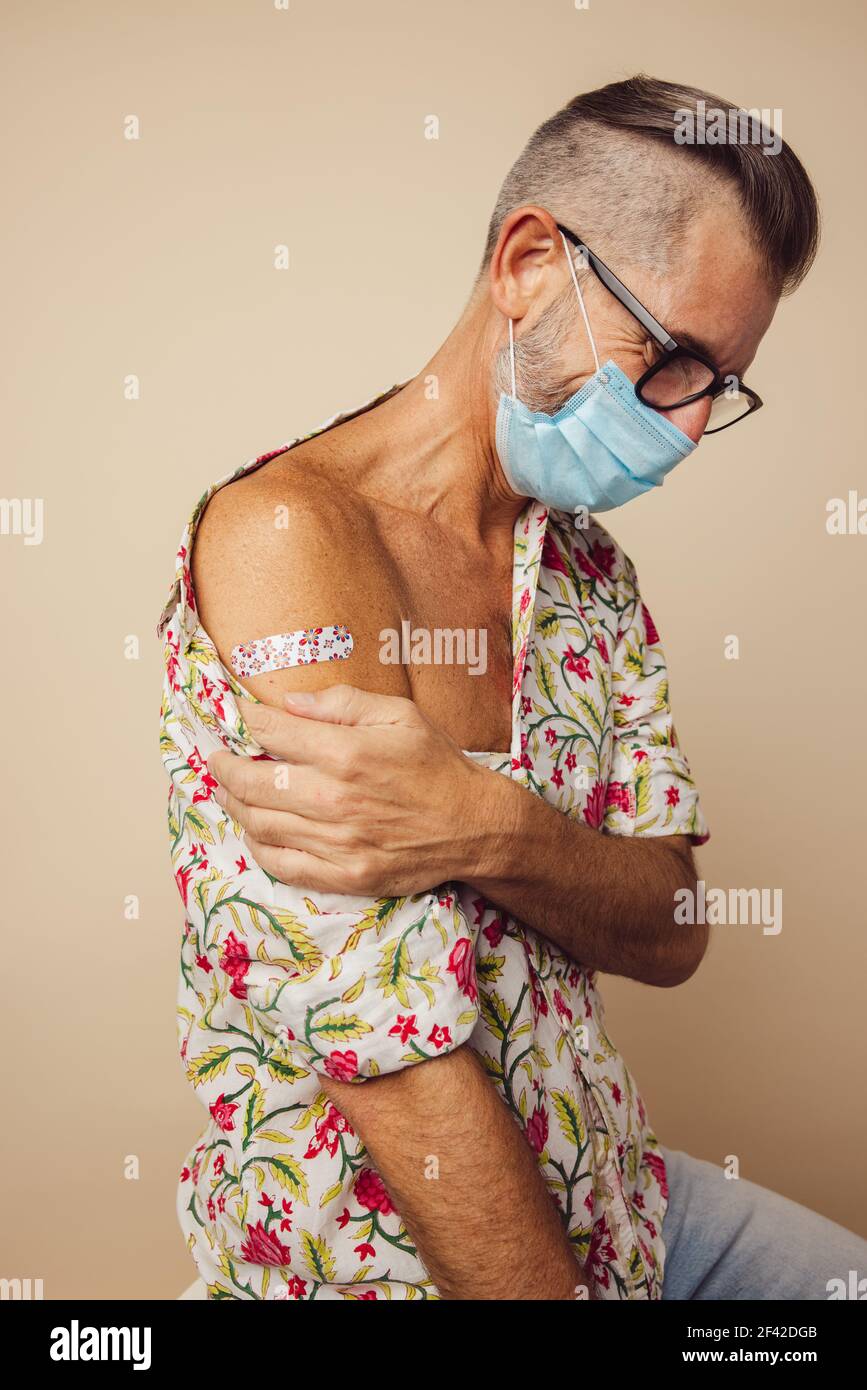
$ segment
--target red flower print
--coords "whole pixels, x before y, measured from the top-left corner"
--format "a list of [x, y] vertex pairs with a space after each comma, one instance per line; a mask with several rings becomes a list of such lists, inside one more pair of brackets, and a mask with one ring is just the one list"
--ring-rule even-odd
[[363, 1261], [367, 1258], [374, 1258], [376, 1254], [375, 1247], [366, 1242], [364, 1242], [354, 1247], [356, 1253], [358, 1253], [360, 1260]]
[[451, 1043], [452, 1039], [448, 1027], [443, 1027], [438, 1025], [434, 1025], [428, 1038], [428, 1042], [432, 1043], [438, 1050], [447, 1043]]
[[261, 1221], [247, 1227], [247, 1237], [241, 1247], [242, 1257], [249, 1262], [276, 1267], [288, 1265], [291, 1257], [291, 1250], [280, 1241], [275, 1233], [267, 1231]]
[[526, 1125], [526, 1136], [531, 1147], [537, 1154], [541, 1154], [547, 1142], [549, 1130], [548, 1116], [546, 1110], [541, 1106], [537, 1106], [528, 1119]]
[[666, 789], [666, 801], [669, 806], [677, 806], [680, 800], [680, 792], [676, 787], [672, 786]]
[[189, 885], [192, 878], [192, 866], [183, 866], [176, 871], [175, 876], [176, 882], [185, 907], [188, 905], [188, 895]]
[[474, 954], [472, 942], [467, 938], [462, 938], [457, 941], [450, 954], [446, 971], [455, 975], [459, 988], [473, 1003], [478, 999], [478, 990], [476, 980]]
[[513, 677], [513, 692], [519, 688], [524, 672], [525, 661], [527, 649], [527, 640], [525, 639], [523, 643], [517, 660]]
[[549, 726], [545, 729], [545, 739], [548, 744], [553, 747], [557, 742], [558, 736], [555, 730]]
[[234, 862], [236, 862], [236, 866], [239, 872], [244, 872], [249, 870], [249, 866], [246, 861], [245, 857], [242, 854], [241, 857]]
[[598, 650], [603, 659], [607, 663], [609, 660], [609, 654], [605, 638], [602, 634], [597, 632], [594, 636], [594, 639]]
[[493, 922], [483, 929], [482, 935], [486, 938], [492, 948], [494, 948], [499, 945], [505, 933], [505, 921], [500, 917], [496, 917]]
[[553, 999], [554, 1005], [557, 1012], [560, 1017], [567, 1017], [571, 1024], [573, 1017], [572, 1011], [567, 1006], [560, 990], [555, 988]]
[[193, 804], [209, 800], [212, 796], [213, 791], [218, 785], [217, 780], [208, 772], [203, 772], [200, 785], [194, 793], [192, 799]]
[[647, 644], [651, 646], [658, 644], [660, 640], [659, 633], [649, 612], [645, 604], [642, 601], [641, 608], [645, 626]]
[[556, 545], [550, 532], [545, 537], [543, 545], [541, 561], [542, 565], [551, 571], [563, 573], [568, 579], [570, 576], [570, 570]]
[[603, 1266], [613, 1261], [616, 1253], [608, 1229], [606, 1217], [602, 1216], [594, 1224], [585, 1263], [595, 1276], [607, 1287], [608, 1272]]
[[574, 673], [585, 683], [590, 677], [591, 671], [589, 659], [585, 656], [578, 656], [571, 646], [567, 646], [566, 651], [565, 669]]
[[590, 791], [583, 809], [583, 814], [586, 824], [592, 828], [599, 828], [603, 823], [606, 798], [606, 788], [604, 783], [597, 781]]
[[643, 1165], [649, 1168], [660, 1189], [662, 1199], [669, 1199], [669, 1188], [667, 1180], [667, 1174], [664, 1160], [660, 1153], [650, 1150], [646, 1150], [643, 1155]]
[[623, 694], [618, 696], [617, 703], [622, 706], [628, 707], [636, 702], [637, 697], [631, 695]]
[[615, 1083], [611, 1088], [612, 1099], [614, 1100], [615, 1105], [620, 1106], [622, 1103], [623, 1097], [619, 1086]]
[[238, 1104], [225, 1102], [222, 1092], [217, 1099], [209, 1108], [210, 1113], [215, 1122], [223, 1132], [233, 1131], [234, 1127], [233, 1115], [239, 1108]]
[[357, 1055], [352, 1049], [343, 1052], [334, 1049], [324, 1063], [324, 1069], [327, 1074], [337, 1081], [349, 1081], [358, 1075], [358, 1060]]
[[387, 1192], [381, 1178], [377, 1172], [368, 1168], [363, 1168], [358, 1173], [355, 1180], [355, 1195], [359, 1205], [370, 1211], [377, 1211], [384, 1215], [392, 1214], [395, 1209]]
[[222, 944], [222, 952], [219, 963], [224, 972], [230, 976], [233, 982], [230, 988], [231, 996], [244, 1001], [247, 997], [247, 991], [244, 980], [250, 966], [250, 962], [245, 945], [235, 936], [234, 932], [229, 932]]
[[206, 675], [202, 674], [201, 681], [200, 703], [210, 702], [213, 709], [219, 719], [225, 719], [225, 714], [223, 703], [223, 696], [219, 689]]
[[525, 588], [522, 594], [520, 602], [520, 614], [522, 615], [525, 613], [530, 601], [530, 593], [529, 588]]
[[297, 1276], [293, 1276], [287, 1283], [286, 1288], [286, 1298], [292, 1297], [297, 1300], [306, 1295], [306, 1281]]
[[196, 965], [206, 973], [212, 972], [213, 967], [205, 954], [196, 954]]
[[628, 784], [613, 781], [608, 784], [606, 796], [606, 806], [616, 808], [629, 818], [636, 814], [636, 800], [634, 790]]
[[603, 575], [601, 571], [593, 564], [580, 547], [576, 547], [575, 558], [578, 566], [583, 573], [594, 580], [603, 581]]
[[344, 1207], [343, 1211], [337, 1219], [337, 1223], [340, 1229], [344, 1229], [351, 1219], [349, 1209]]
[[577, 764], [577, 757], [571, 750], [566, 756], [565, 761], [567, 769], [572, 772]]
[[398, 1015], [396, 1024], [389, 1029], [389, 1036], [399, 1036], [403, 1045], [406, 1045], [410, 1038], [418, 1035], [419, 1031], [415, 1026], [417, 1016], [413, 1015], [408, 1016]]
[[559, 788], [563, 786], [563, 775], [560, 769], [555, 769], [551, 775], [551, 780], [553, 784]]
[[612, 570], [615, 555], [614, 546], [604, 546], [598, 541], [594, 541], [591, 551], [592, 559], [599, 568], [606, 576], [610, 577]]
[[196, 603], [192, 585], [190, 571], [185, 564], [182, 569], [182, 579], [186, 603], [191, 612], [196, 612]]
[[375, 1290], [369, 1290], [362, 1293], [357, 1296], [359, 1301], [377, 1301], [377, 1294]]
[[351, 1134], [354, 1133], [345, 1116], [330, 1102], [325, 1115], [318, 1119], [315, 1126], [314, 1138], [310, 1142], [304, 1156], [306, 1158], [317, 1157], [324, 1149], [332, 1157], [336, 1154], [339, 1142], [339, 1135], [344, 1132]]
[[547, 1016], [549, 1012], [548, 1002], [538, 983], [538, 976], [530, 965], [529, 970], [530, 975], [531, 997], [534, 1019], [534, 1024], [538, 1024], [539, 1016]]

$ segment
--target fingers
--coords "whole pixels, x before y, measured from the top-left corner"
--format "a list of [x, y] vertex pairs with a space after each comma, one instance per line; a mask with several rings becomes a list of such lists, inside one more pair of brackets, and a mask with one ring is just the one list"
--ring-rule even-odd
[[[298, 767], [285, 763], [251, 760], [221, 750], [207, 757], [207, 766], [218, 785], [214, 794], [219, 804], [232, 807], [231, 814], [247, 828], [256, 829], [249, 824], [249, 815], [256, 810], [276, 816], [285, 815], [292, 820], [303, 818], [321, 827], [344, 822], [352, 803], [344, 786], [337, 780], [312, 768]], [[221, 800], [220, 792], [227, 793], [232, 799], [231, 803]]]
[[352, 890], [346, 886], [346, 876], [337, 868], [311, 854], [290, 849], [280, 848], [260, 842], [248, 834], [243, 842], [251, 855], [265, 872], [284, 884], [314, 891], [334, 893], [346, 893]]
[[408, 707], [412, 707], [412, 702], [403, 697], [372, 692], [346, 683], [341, 683], [313, 692], [304, 692], [303, 705], [291, 691], [285, 697], [289, 709], [310, 719], [336, 724], [359, 726], [386, 725], [396, 723], [406, 718]]
[[240, 802], [272, 810], [296, 810], [295, 800], [298, 790], [298, 771], [284, 762], [263, 761], [240, 757], [223, 749], [207, 757], [208, 770], [221, 786]]
[[304, 717], [265, 703], [245, 702], [241, 709], [242, 718], [253, 737], [272, 757], [296, 764], [317, 764], [327, 768], [337, 765], [345, 753], [348, 740], [345, 732], [331, 725], [324, 727], [312, 709], [309, 717]]

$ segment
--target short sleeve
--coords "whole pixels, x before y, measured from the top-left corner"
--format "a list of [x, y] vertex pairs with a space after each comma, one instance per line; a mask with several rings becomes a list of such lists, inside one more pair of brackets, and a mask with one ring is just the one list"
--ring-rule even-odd
[[612, 660], [612, 694], [614, 737], [603, 830], [616, 834], [662, 836], [686, 833], [695, 845], [707, 842], [710, 834], [685, 754], [679, 744], [673, 721], [666, 661], [659, 634], [639, 591], [636, 572], [630, 558], [624, 556], [624, 568], [620, 577], [617, 640]]
[[[254, 863], [242, 838], [242, 828], [216, 803], [205, 760], [215, 750], [226, 747], [238, 757], [267, 758], [246, 729], [241, 713], [247, 694], [221, 665], [216, 648], [201, 628], [186, 632], [176, 613], [164, 631], [166, 666], [162, 714], [162, 757], [171, 782], [168, 814], [173, 866], [186, 917], [181, 964], [187, 988], [195, 992], [189, 1013], [210, 1016], [233, 1010], [252, 1032], [278, 1042], [293, 1060], [342, 1080], [364, 1079], [449, 1052], [467, 1040], [478, 1018], [474, 936], [453, 887], [447, 884], [406, 898], [378, 899], [319, 892], [281, 884]], [[219, 1065], [221, 1059], [205, 1056], [203, 1066]]]

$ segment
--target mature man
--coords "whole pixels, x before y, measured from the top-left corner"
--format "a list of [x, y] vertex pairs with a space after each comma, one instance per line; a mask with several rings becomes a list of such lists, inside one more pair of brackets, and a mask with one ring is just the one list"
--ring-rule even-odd
[[[815, 196], [803, 168], [785, 144], [770, 158], [761, 144], [681, 144], [682, 110], [730, 105], [693, 90], [638, 77], [577, 98], [537, 130], [502, 185], [477, 282], [461, 319], [419, 375], [246, 466], [205, 493], [186, 531], [163, 624], [167, 659], [163, 735], [175, 869], [186, 910], [181, 989], [181, 1054], [211, 1119], [182, 1172], [178, 1212], [211, 1298], [565, 1298], [828, 1297], [827, 1280], [866, 1260], [863, 1242], [819, 1217], [690, 1158], [661, 1151], [630, 1073], [605, 1032], [597, 970], [668, 986], [690, 977], [706, 949], [706, 928], [674, 925], [674, 893], [696, 885], [691, 848], [709, 833], [672, 722], [664, 655], [630, 560], [592, 516], [655, 486], [709, 432], [745, 420], [762, 402], [743, 380], [779, 299], [807, 273], [818, 240]], [[483, 632], [485, 660], [462, 661], [460, 638]]]

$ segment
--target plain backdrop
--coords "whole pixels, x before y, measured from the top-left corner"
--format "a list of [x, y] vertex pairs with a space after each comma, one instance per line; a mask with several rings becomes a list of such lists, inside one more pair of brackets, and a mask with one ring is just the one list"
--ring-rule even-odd
[[[707, 885], [783, 889], [783, 931], [773, 937], [750, 925], [715, 928], [705, 965], [688, 985], [668, 992], [607, 980], [608, 1028], [636, 1076], [661, 1142], [719, 1163], [736, 1155], [741, 1172], [867, 1235], [865, 1103], [864, 572], [867, 538], [826, 533], [826, 501], [867, 485], [863, 391], [863, 7], [854, 0], [799, 7], [782, 0], [685, 7], [676, 0], [593, 0], [581, 11], [570, 0], [292, 1], [285, 12], [266, 1], [7, 3], [3, 7], [4, 316], [2, 437], [5, 496], [44, 498], [44, 543], [0, 535], [6, 675], [3, 685], [2, 1207], [0, 1276], [43, 1278], [46, 1297], [174, 1297], [194, 1276], [173, 1211], [178, 1164], [205, 1119], [177, 1060], [173, 1011], [182, 911], [169, 866], [164, 777], [157, 746], [162, 655], [155, 634], [184, 520], [207, 483], [417, 370], [450, 330], [466, 300], [499, 183], [534, 127], [576, 93], [640, 71], [717, 91], [734, 103], [782, 110], [782, 129], [817, 183], [825, 219], [822, 255], [804, 287], [782, 307], [749, 375], [767, 404], [756, 419], [708, 442], [660, 491], [605, 519], [634, 561], [668, 656], [676, 721], [713, 834], [698, 860]], [[274, 269], [276, 245], [289, 246], [289, 270]], [[727, 636], [739, 637], [740, 660], [724, 659]], [[140, 898], [139, 920], [123, 916], [127, 895]], [[140, 400], [124, 399], [129, 375], [140, 379]], [[128, 116], [139, 118], [140, 139], [123, 138]], [[439, 117], [439, 140], [424, 137], [429, 115]], [[140, 640], [139, 660], [125, 658], [128, 636]]]

